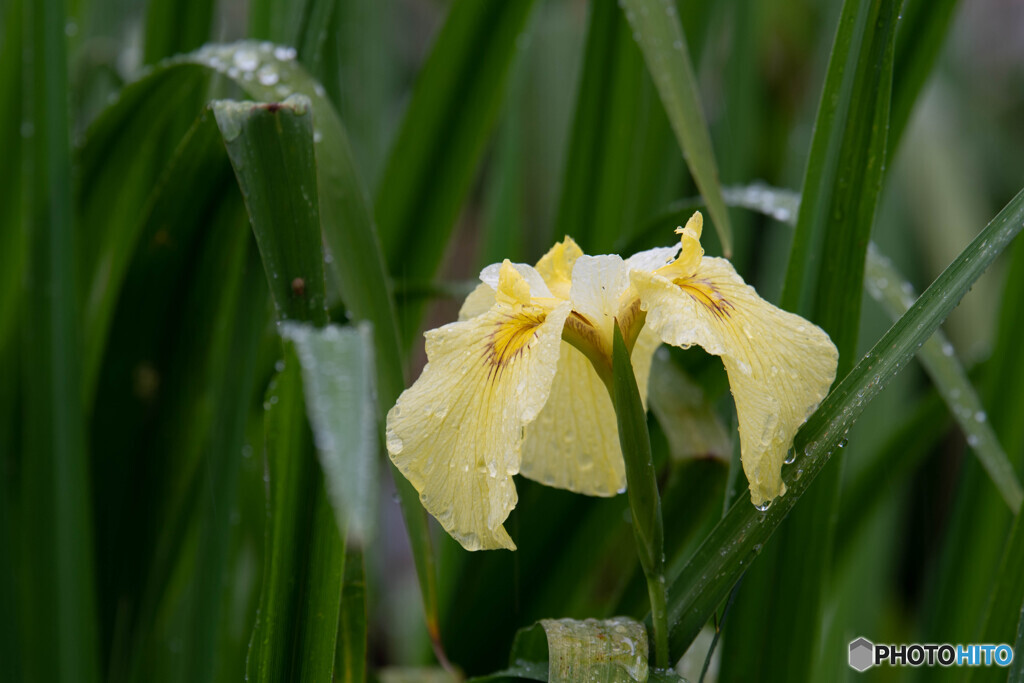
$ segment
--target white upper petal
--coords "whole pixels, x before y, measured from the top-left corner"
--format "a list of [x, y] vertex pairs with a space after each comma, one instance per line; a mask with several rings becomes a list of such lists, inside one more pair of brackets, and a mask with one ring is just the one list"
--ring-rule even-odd
[[573, 269], [570, 296], [574, 311], [583, 315], [610, 340], [615, 316], [620, 312], [622, 297], [630, 289], [629, 272], [624, 261], [618, 255], [584, 256], [577, 258]]
[[673, 246], [667, 247], [658, 247], [644, 251], [639, 252], [628, 258], [625, 263], [629, 271], [637, 270], [649, 272], [653, 271], [673, 261], [678, 255], [680, 248], [680, 244], [678, 243]]
[[[553, 295], [541, 276], [534, 267], [527, 264], [513, 263], [513, 267], [526, 281], [530, 288], [531, 298], [552, 298]], [[488, 265], [480, 272], [480, 280], [495, 290], [497, 290], [502, 263]]]

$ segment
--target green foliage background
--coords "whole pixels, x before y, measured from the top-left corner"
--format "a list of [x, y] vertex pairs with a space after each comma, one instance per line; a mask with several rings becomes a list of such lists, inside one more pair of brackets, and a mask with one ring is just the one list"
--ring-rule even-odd
[[[422, 680], [485, 675], [529, 659], [501, 676], [547, 679], [518, 630], [545, 618], [647, 617], [649, 607], [626, 498], [590, 499], [518, 479], [519, 503], [507, 525], [520, 550], [469, 554], [439, 530], [380, 448], [382, 416], [423, 365], [421, 331], [452, 320], [481, 267], [504, 258], [532, 263], [565, 233], [594, 255], [664, 245], [695, 207], [707, 210], [706, 252], [730, 251], [736, 268], [764, 297], [825, 327], [842, 353], [836, 389], [797, 437], [786, 496], [765, 514], [752, 510], [739, 469], [734, 409], [721, 363], [696, 349], [658, 353], [647, 418], [663, 513], [672, 659], [695, 681], [715, 640], [705, 680], [841, 680], [851, 676], [846, 645], [859, 635], [876, 642], [1007, 642], [1024, 651], [1024, 540], [1019, 481], [1024, 475], [1024, 246], [1011, 240], [1024, 223], [1024, 39], [1013, 3], [942, 0], [691, 0], [452, 0], [0, 0], [0, 530], [0, 679], [18, 681]], [[877, 668], [862, 676], [874, 680], [1024, 680], [1023, 653], [1010, 669]], [[327, 427], [314, 416], [328, 408], [345, 413]], [[310, 373], [340, 380], [315, 388]]]

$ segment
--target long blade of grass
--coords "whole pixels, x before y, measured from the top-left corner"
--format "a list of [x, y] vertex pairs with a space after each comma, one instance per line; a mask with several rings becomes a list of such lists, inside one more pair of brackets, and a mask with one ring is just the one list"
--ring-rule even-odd
[[599, 2], [590, 5], [584, 61], [564, 173], [554, 239], [572, 235], [587, 253], [609, 253], [624, 231], [633, 226], [640, 192], [657, 184], [646, 175], [659, 165], [651, 152], [664, 155], [664, 144], [653, 150], [643, 144], [650, 128], [669, 136], [667, 125], [650, 125], [653, 88], [627, 21], [615, 3]]
[[[918, 357], [966, 436], [969, 445], [1013, 514], [1020, 510], [1024, 492], [1013, 466], [1004, 452], [983, 408], [981, 401], [962, 366], [955, 359], [953, 346], [941, 331], [937, 331], [918, 351]], [[867, 264], [867, 291], [879, 301], [894, 320], [904, 314], [913, 301], [913, 290], [886, 257], [871, 248]]]
[[830, 394], [797, 435], [794, 446], [802, 455], [796, 466], [783, 474], [788, 491], [765, 512], [757, 512], [745, 494], [732, 506], [676, 580], [670, 593], [669, 614], [673, 626], [670, 645], [674, 656], [681, 655], [767, 540], [802, 496], [814, 478], [844, 441], [846, 433], [868, 402], [878, 394], [925, 340], [933, 333], [970, 287], [1024, 226], [1024, 194], [1022, 190], [935, 281]]
[[[169, 153], [151, 141], [181, 138], [171, 124], [164, 135], [153, 134], [154, 123], [167, 120], [165, 101], [179, 101], [181, 93], [193, 93], [211, 72], [226, 77], [251, 97], [272, 102], [299, 91], [311, 99], [317, 122], [314, 138], [318, 151], [318, 181], [324, 237], [329, 249], [328, 263], [331, 282], [339, 287], [346, 306], [356, 320], [368, 320], [374, 325], [378, 376], [378, 400], [382, 413], [392, 406], [405, 384], [394, 309], [371, 214], [341, 121], [314, 81], [294, 60], [296, 52], [286, 47], [244, 42], [229, 46], [211, 46], [160, 64], [145, 78], [126, 88], [118, 102], [93, 125], [83, 158], [85, 212], [98, 235], [92, 242], [102, 246], [100, 253], [83, 256], [87, 266], [86, 367], [86, 396], [91, 396], [118, 289], [140, 229], [137, 219], [156, 178], [148, 168]], [[400, 475], [396, 478], [426, 610], [428, 630], [439, 644], [437, 593], [427, 520], [414, 489]], [[108, 203], [99, 201], [103, 196], [118, 196], [113, 218]]]
[[320, 328], [327, 323], [326, 290], [321, 243], [319, 209], [311, 107], [308, 97], [296, 96], [280, 104], [275, 103], [262, 105], [243, 102], [217, 101], [212, 107], [238, 180], [268, 278], [271, 294], [281, 320], [308, 321]]
[[[260, 617], [254, 630], [248, 668], [249, 675], [259, 680], [279, 680], [282, 676], [308, 680], [332, 681], [341, 601], [344, 545], [326, 488], [337, 484], [326, 481], [315, 459], [306, 412], [316, 413], [303, 396], [301, 356], [307, 351], [300, 340], [293, 340], [285, 326], [285, 369], [278, 374], [279, 395], [272, 392], [268, 399], [268, 460], [270, 472], [270, 522]], [[215, 102], [213, 108], [246, 203], [280, 321], [301, 320], [322, 328], [327, 322], [311, 107], [308, 98], [298, 97], [279, 104]], [[322, 468], [326, 474], [337, 473], [337, 467]]]
[[[856, 357], [866, 251], [881, 190], [884, 168], [899, 0], [847, 1], [843, 4], [821, 96], [801, 196], [801, 201], [780, 306], [808, 318], [828, 332], [839, 353], [837, 377], [842, 378], [853, 366]], [[824, 619], [824, 597], [830, 574], [841, 471], [835, 464], [825, 474], [746, 578], [730, 614], [733, 621], [750, 624], [758, 615], [786, 612], [791, 628], [770, 631], [752, 645], [743, 638], [725, 639], [724, 650], [743, 678], [753, 676], [769, 660], [778, 676], [793, 680], [813, 680]]]
[[80, 314], [74, 259], [77, 237], [72, 205], [72, 186], [68, 72], [64, 4], [61, 0], [42, 0], [25, 7], [30, 17], [31, 73], [29, 94], [33, 119], [30, 232], [29, 298], [26, 328], [24, 485], [22, 534], [24, 565], [25, 673], [29, 680], [96, 681], [99, 677], [94, 559], [90, 485], [84, 414], [81, 401]]
[[[1018, 510], [1011, 528], [999, 566], [998, 576], [991, 590], [987, 608], [987, 612], [976, 642], [983, 643], [1013, 643], [1019, 638], [1017, 631], [1021, 618], [1021, 613], [1018, 604], [1024, 605], [1024, 584], [1021, 580], [1021, 569], [1024, 565], [1024, 516]], [[995, 667], [972, 667], [968, 677], [970, 683], [985, 681], [994, 683], [1004, 679], [1004, 671]], [[1020, 656], [1020, 651], [1016, 650], [1016, 658]]]
[[730, 220], [722, 198], [710, 135], [701, 106], [697, 82], [674, 0], [623, 0], [622, 4], [658, 90], [668, 117], [695, 181], [706, 202], [725, 254], [730, 256], [732, 248]]
[[213, 0], [150, 0], [146, 5], [146, 12], [143, 60], [145, 64], [153, 64], [164, 58], [198, 48], [210, 39], [216, 5]]
[[366, 586], [363, 553], [360, 549], [350, 548], [346, 553], [344, 578], [336, 669], [336, 679], [345, 683], [363, 683], [366, 679], [367, 645], [367, 625], [368, 620]]
[[[487, 140], [494, 125], [512, 63], [534, 0], [494, 3], [471, 0], [456, 0], [449, 10], [448, 16], [420, 73], [380, 183], [374, 208], [388, 265], [395, 278], [430, 281], [439, 266], [461, 206], [473, 180]], [[418, 304], [411, 304], [402, 315], [403, 340], [407, 346], [415, 339], [419, 322]]]
[[306, 414], [299, 361], [286, 343], [285, 367], [272, 382], [267, 398], [268, 409], [266, 447], [269, 476], [268, 534], [265, 555], [264, 579], [258, 619], [253, 632], [247, 666], [247, 679], [259, 681], [302, 680], [330, 682], [333, 677], [343, 575], [344, 545], [328, 502], [323, 480], [316, 462]]
[[26, 99], [23, 75], [23, 39], [24, 15], [21, 0], [11, 0], [3, 9], [0, 18], [3, 27], [0, 41], [0, 101], [8, 104], [0, 109], [0, 144], [10, 160], [10, 169], [0, 187], [0, 350], [10, 346], [20, 292], [22, 276], [27, 264], [28, 231], [25, 218], [27, 171], [25, 165], [27, 146], [24, 135], [33, 124], [23, 120]]
[[889, 134], [890, 142], [886, 149], [888, 167], [892, 159], [912, 114], [913, 108], [930, 76], [944, 44], [958, 5], [958, 0], [903, 0], [900, 12], [900, 26], [896, 39], [893, 80], [893, 92]]

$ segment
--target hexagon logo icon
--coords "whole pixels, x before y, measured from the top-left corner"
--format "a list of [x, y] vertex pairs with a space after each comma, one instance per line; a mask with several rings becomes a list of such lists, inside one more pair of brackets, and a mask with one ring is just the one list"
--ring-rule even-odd
[[859, 672], [862, 672], [873, 666], [873, 653], [874, 647], [873, 643], [862, 637], [860, 637], [850, 643], [849, 648], [849, 666]]

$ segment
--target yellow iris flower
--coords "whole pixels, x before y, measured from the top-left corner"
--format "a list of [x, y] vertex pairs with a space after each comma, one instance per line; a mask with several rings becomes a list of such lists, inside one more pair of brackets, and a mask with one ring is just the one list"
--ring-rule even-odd
[[606, 386], [610, 377], [614, 323], [618, 322], [628, 345], [641, 396], [645, 398], [652, 356], [660, 342], [685, 348], [695, 344], [724, 360], [739, 419], [742, 461], [754, 505], [763, 506], [785, 492], [780, 469], [797, 430], [823, 398], [835, 377], [838, 352], [822, 329], [761, 299], [725, 259], [705, 257], [699, 242], [703, 218], [697, 212], [680, 232], [680, 245], [641, 252], [625, 260], [616, 255], [586, 256], [570, 237], [555, 245], [534, 267], [506, 262], [483, 269], [480, 284], [464, 302], [458, 321], [425, 333], [428, 362], [419, 379], [401, 395], [387, 417], [387, 447], [393, 462], [418, 490], [425, 508], [467, 549], [516, 548], [502, 524], [518, 500], [512, 475], [520, 474], [545, 484], [589, 495], [608, 496], [624, 491], [626, 481], [614, 410]]

